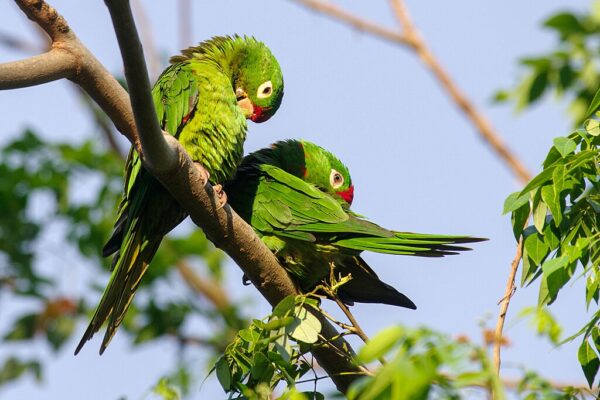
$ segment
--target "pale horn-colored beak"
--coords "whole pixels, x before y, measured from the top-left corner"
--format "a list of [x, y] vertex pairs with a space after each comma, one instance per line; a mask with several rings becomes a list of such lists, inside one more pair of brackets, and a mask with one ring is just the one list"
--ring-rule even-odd
[[236, 91], [237, 104], [242, 110], [244, 115], [247, 119], [251, 117], [254, 113], [254, 107], [252, 103], [245, 92], [245, 91], [240, 88], [239, 87]]

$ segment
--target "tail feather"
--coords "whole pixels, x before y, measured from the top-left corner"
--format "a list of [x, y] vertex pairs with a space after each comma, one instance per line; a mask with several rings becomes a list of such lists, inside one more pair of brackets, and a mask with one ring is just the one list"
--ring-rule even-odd
[[488, 239], [463, 236], [434, 235], [430, 234], [419, 234], [407, 232], [394, 232], [394, 237], [384, 237], [364, 236], [337, 240], [334, 244], [341, 247], [361, 251], [369, 251], [381, 253], [401, 255], [410, 255], [422, 257], [442, 257], [448, 255], [454, 255], [460, 252], [472, 250], [470, 247], [458, 246], [456, 244], [472, 243], [486, 240]]
[[380, 280], [377, 275], [360, 256], [355, 256], [343, 261], [341, 265], [336, 265], [336, 273], [340, 273], [343, 276], [351, 275], [353, 278], [338, 288], [338, 297], [345, 303], [351, 305], [355, 302], [366, 303], [376, 303], [387, 304], [412, 309], [417, 309], [416, 305], [405, 295], [401, 293], [393, 287]]
[[107, 330], [100, 349], [101, 355], [108, 345], [122, 321], [138, 287], [142, 277], [145, 272], [161, 241], [162, 237], [149, 241], [144, 238], [143, 230], [140, 226], [140, 221], [138, 220], [131, 224], [120, 249], [114, 256], [112, 273], [106, 289], [87, 329], [75, 350], [76, 356], [84, 345], [102, 326], [108, 320]]

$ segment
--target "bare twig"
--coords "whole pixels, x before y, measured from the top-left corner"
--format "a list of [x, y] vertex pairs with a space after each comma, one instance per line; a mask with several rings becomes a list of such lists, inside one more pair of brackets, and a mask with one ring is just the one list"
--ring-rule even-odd
[[[206, 184], [206, 173], [200, 165], [193, 163], [176, 138], [161, 132], [150, 96], [150, 89], [142, 51], [127, 1], [107, 0], [123, 56], [128, 83], [132, 98], [80, 42], [62, 17], [51, 7], [42, 0], [14, 0], [28, 17], [41, 26], [53, 40], [51, 53], [60, 48], [59, 57], [70, 57], [72, 66], [61, 60], [66, 76], [81, 86], [101, 107], [140, 153], [147, 169], [163, 184], [215, 244], [229, 254], [269, 302], [274, 305], [287, 296], [297, 294], [295, 286], [273, 255], [252, 230], [228, 205], [221, 207], [210, 185]], [[353, 364], [349, 359], [353, 352], [349, 345], [323, 316], [316, 313], [322, 325], [321, 336], [323, 340], [312, 352], [340, 390], [344, 393], [355, 379], [366, 373], [364, 368]], [[29, 59], [18, 67], [28, 67], [31, 76], [20, 76], [17, 82], [4, 79], [7, 74], [16, 74], [16, 63], [0, 64], [0, 89], [26, 86], [41, 81], [29, 77], [41, 75], [31, 67], [44, 70], [44, 66], [34, 63]], [[343, 352], [347, 357], [340, 357], [337, 352]]]
[[501, 301], [501, 305], [495, 331], [494, 349], [493, 351], [494, 365], [497, 373], [499, 374], [501, 362], [500, 353], [502, 341], [502, 333], [508, 307], [515, 288], [515, 278], [519, 263], [522, 256], [523, 239], [522, 236], [518, 243], [515, 256], [511, 264], [511, 268], [508, 279], [504, 296]]
[[424, 65], [428, 68], [454, 102], [474, 126], [481, 137], [520, 181], [524, 183], [531, 179], [531, 174], [520, 160], [507, 146], [486, 118], [464, 94], [454, 82], [429, 49], [411, 20], [403, 0], [391, 0], [396, 16], [403, 28], [403, 32], [397, 32], [373, 22], [360, 18], [341, 8], [319, 0], [292, 0], [295, 2], [316, 11], [323, 13], [336, 20], [340, 21], [360, 30], [392, 42], [405, 46], [415, 52]]
[[399, 44], [405, 45], [409, 44], [408, 39], [401, 33], [395, 30], [384, 27], [379, 24], [354, 15], [351, 13], [333, 4], [319, 0], [293, 0], [295, 2], [308, 8], [322, 13], [336, 20], [349, 25], [356, 29]]
[[362, 329], [358, 322], [345, 304], [339, 300], [340, 299], [336, 296], [333, 298], [338, 306], [346, 316], [352, 325], [349, 329], [363, 340], [364, 343], [367, 343], [369, 339], [365, 332]]
[[180, 259], [176, 264], [178, 270], [181, 276], [188, 286], [198, 293], [202, 294], [205, 297], [214, 305], [217, 310], [222, 311], [229, 309], [231, 307], [231, 303], [226, 293], [220, 284], [211, 280], [200, 277], [186, 261]]

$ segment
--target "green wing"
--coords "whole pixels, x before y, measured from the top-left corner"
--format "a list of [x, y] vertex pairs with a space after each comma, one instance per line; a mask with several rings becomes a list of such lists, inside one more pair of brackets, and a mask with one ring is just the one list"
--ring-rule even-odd
[[[197, 106], [198, 98], [198, 82], [188, 63], [173, 64], [163, 72], [153, 87], [152, 94], [157, 115], [162, 129], [173, 135], [177, 136]], [[113, 234], [106, 244], [103, 249], [103, 256], [106, 257], [120, 249], [126, 225], [125, 224], [130, 212], [136, 213], [138, 207], [133, 204], [137, 201], [143, 203], [150, 182], [153, 178], [142, 168], [142, 163], [138, 153], [132, 147], [128, 156], [125, 169], [125, 175], [124, 196], [119, 206], [118, 215]]]
[[178, 134], [196, 108], [199, 93], [198, 82], [189, 63], [181, 63], [172, 65], [163, 72], [153, 88], [152, 93], [157, 116], [162, 128], [172, 135], [178, 136]]
[[[247, 216], [252, 226], [262, 234], [274, 234], [279, 236], [292, 237], [303, 240], [316, 241], [319, 234], [356, 233], [381, 237], [392, 237], [393, 233], [367, 221], [361, 220], [347, 213], [337, 200], [310, 184], [272, 165], [263, 164], [257, 167], [259, 171], [253, 197], [252, 213]], [[233, 207], [237, 209], [234, 201]]]

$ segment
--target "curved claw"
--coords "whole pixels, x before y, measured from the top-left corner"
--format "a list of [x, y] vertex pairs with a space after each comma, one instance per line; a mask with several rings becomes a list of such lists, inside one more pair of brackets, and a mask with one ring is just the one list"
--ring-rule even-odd
[[213, 189], [216, 194], [219, 201], [219, 206], [218, 204], [217, 210], [222, 208], [223, 207], [227, 204], [227, 196], [221, 184], [213, 185]]

